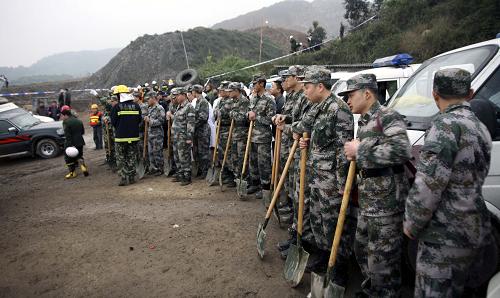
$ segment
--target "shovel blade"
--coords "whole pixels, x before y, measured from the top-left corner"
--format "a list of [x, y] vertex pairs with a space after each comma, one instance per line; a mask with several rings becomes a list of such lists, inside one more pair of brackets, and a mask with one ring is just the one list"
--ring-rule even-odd
[[247, 185], [248, 187], [247, 181], [246, 181], [242, 179], [236, 179], [237, 189], [237, 193], [238, 197], [242, 200], [246, 200], [248, 195], [247, 190]]
[[263, 224], [259, 224], [257, 232], [257, 250], [259, 255], [261, 259], [264, 257], [265, 251], [265, 244], [266, 234], [263, 228]]
[[216, 185], [217, 181], [217, 177], [219, 176], [219, 169], [213, 167], [207, 171], [206, 181], [209, 186], [213, 186]]
[[136, 166], [136, 171], [138, 178], [138, 179], [142, 179], [144, 177], [146, 169], [145, 168], [143, 160], [140, 160]]
[[193, 161], [192, 163], [191, 170], [192, 168], [191, 174], [192, 172], [192, 177], [196, 177], [198, 174], [199, 169], [198, 164], [197, 162]]
[[331, 281], [330, 280], [327, 287], [325, 290], [324, 297], [327, 298], [344, 298], [345, 288], [336, 284]]
[[325, 288], [325, 276], [311, 271], [311, 298], [344, 298], [345, 288], [336, 284], [331, 281], [330, 280]]
[[284, 270], [284, 274], [285, 280], [289, 283], [292, 288], [298, 286], [303, 276], [307, 263], [309, 257], [309, 253], [307, 252], [301, 247], [291, 244], [289, 250], [287, 258], [285, 262]]

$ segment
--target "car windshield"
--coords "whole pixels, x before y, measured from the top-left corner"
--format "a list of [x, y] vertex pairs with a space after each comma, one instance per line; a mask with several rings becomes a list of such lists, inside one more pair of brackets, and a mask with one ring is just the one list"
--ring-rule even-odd
[[9, 119], [10, 120], [17, 126], [22, 129], [28, 128], [40, 123], [41, 123], [41, 121], [30, 114], [26, 112], [22, 112], [24, 113], [20, 113]]
[[347, 84], [346, 80], [339, 80], [332, 86], [331, 90], [334, 95], [338, 97], [338, 93], [343, 91], [347, 89]]
[[448, 68], [460, 68], [468, 70], [474, 78], [482, 68], [486, 65], [496, 52], [497, 46], [491, 45], [481, 47], [462, 51], [450, 54], [426, 61], [420, 68], [406, 83], [396, 95], [390, 103], [389, 106], [405, 116], [414, 117], [431, 117], [437, 113], [438, 109], [432, 96], [432, 88], [434, 75], [436, 71]]

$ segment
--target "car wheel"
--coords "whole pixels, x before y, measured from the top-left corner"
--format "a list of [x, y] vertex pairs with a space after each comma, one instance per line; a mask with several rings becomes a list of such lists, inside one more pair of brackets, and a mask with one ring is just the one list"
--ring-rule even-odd
[[60, 148], [59, 147], [55, 141], [51, 139], [42, 139], [37, 143], [36, 148], [36, 152], [40, 157], [48, 159], [49, 158], [53, 158], [57, 156], [60, 152]]

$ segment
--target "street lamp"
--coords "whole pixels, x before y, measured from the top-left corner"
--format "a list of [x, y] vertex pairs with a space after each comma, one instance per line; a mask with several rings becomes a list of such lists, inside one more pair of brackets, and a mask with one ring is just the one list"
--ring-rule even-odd
[[265, 21], [263, 20], [260, 32], [260, 40], [259, 57], [259, 63], [261, 62], [262, 54], [263, 38], [263, 31], [264, 25], [267, 25], [268, 23], [268, 22], [266, 19]]

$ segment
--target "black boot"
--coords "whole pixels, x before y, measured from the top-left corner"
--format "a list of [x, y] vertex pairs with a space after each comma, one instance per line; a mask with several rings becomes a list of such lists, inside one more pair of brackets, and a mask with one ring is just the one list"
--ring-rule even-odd
[[125, 186], [129, 185], [129, 181], [128, 180], [126, 177], [122, 177], [118, 185], [121, 186]]

